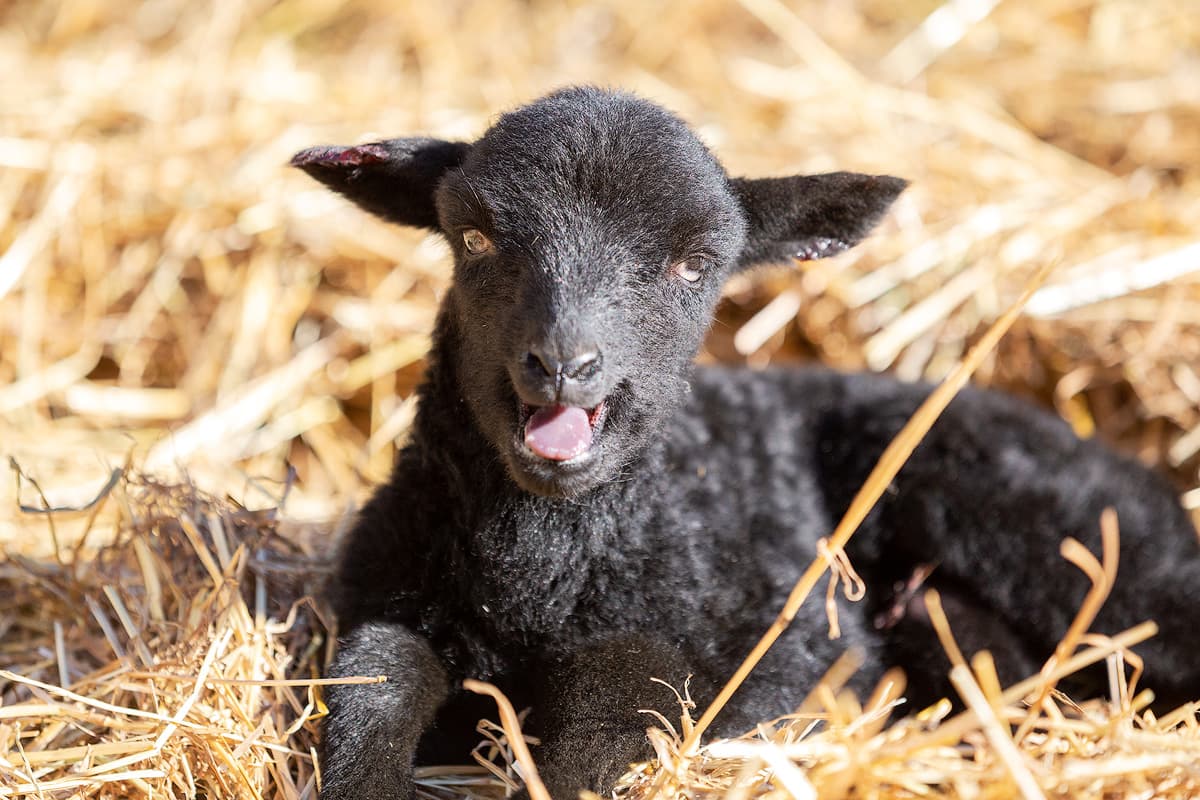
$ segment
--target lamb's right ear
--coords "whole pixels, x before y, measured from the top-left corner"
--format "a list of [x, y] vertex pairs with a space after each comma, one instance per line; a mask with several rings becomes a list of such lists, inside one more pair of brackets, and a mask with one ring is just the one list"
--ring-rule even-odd
[[426, 138], [401, 138], [354, 146], [318, 146], [296, 153], [290, 163], [371, 213], [394, 223], [437, 229], [438, 222], [433, 193], [446, 171], [459, 165], [470, 148], [470, 144]]
[[906, 186], [908, 181], [890, 176], [837, 172], [826, 174], [754, 179], [739, 178], [731, 180], [730, 184], [745, 213], [748, 224], [747, 241], [739, 260], [739, 267], [746, 268], [765, 263], [781, 263], [793, 258], [808, 260], [834, 255], [853, 247], [867, 235]]

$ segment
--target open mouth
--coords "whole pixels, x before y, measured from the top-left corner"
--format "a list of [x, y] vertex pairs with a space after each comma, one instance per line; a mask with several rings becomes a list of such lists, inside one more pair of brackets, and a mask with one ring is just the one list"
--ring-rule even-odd
[[591, 409], [572, 406], [557, 405], [537, 406], [520, 403], [520, 425], [523, 432], [523, 443], [528, 450], [540, 458], [555, 462], [565, 462], [583, 458], [592, 449], [594, 441], [603, 425], [607, 410], [607, 403], [603, 401]]

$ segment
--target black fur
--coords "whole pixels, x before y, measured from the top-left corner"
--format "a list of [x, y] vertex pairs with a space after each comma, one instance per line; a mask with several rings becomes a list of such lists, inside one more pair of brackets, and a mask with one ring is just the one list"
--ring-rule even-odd
[[[344, 635], [332, 674], [387, 674], [389, 683], [333, 688], [326, 737], [324, 798], [411, 798], [413, 753], [427, 760], [462, 759], [475, 738], [473, 724], [490, 706], [454, 688], [464, 676], [494, 681], [520, 706], [531, 704], [543, 776], [559, 800], [581, 789], [605, 790], [631, 760], [648, 756], [640, 707], [675, 714], [673, 695], [650, 677], [679, 683], [690, 673], [697, 702], [707, 702], [761, 634], [891, 438], [927, 393], [928, 387], [821, 370], [752, 372], [692, 366], [725, 278], [738, 269], [791, 256], [820, 257], [859, 242], [904, 186], [901, 179], [844, 174], [761, 180], [733, 179], [676, 116], [630, 95], [586, 88], [564, 90], [508, 114], [473, 145], [401, 140], [352, 148], [316, 148], [297, 156], [297, 164], [358, 204], [400, 223], [439, 226], [455, 252], [455, 278], [442, 306], [411, 440], [344, 545], [334, 597]], [[1165, 632], [1145, 649], [1152, 683], [1168, 700], [1200, 695], [1200, 673], [1188, 642], [1200, 619], [1193, 593], [1200, 580], [1196, 535], [1169, 487], [1135, 462], [1074, 437], [1063, 423], [1013, 398], [969, 389], [952, 403], [852, 542], [849, 555], [870, 586], [866, 602], [841, 609], [842, 641], [830, 642], [820, 603], [811, 601], [721, 718], [717, 731], [734, 732], [791, 710], [846, 645], [857, 644], [869, 653], [862, 685], [892, 662], [909, 668], [912, 697], [923, 702], [946, 690], [940, 649], [918, 613], [881, 628], [897, 586], [926, 564], [967, 644], [1006, 646], [995, 654], [1007, 679], [1030, 671], [1049, 654], [1089, 584], [1057, 555], [1061, 538], [1074, 535], [1096, 552], [1101, 509], [1116, 506], [1122, 531], [1121, 580], [1098, 626], [1111, 631], [1153, 617]], [[592, 447], [576, 461], [549, 461], [526, 448], [521, 431], [531, 409], [551, 403], [595, 409]], [[564, 377], [563, 366], [583, 353], [596, 360], [586, 376]], [[464, 246], [464, 231], [485, 234], [492, 249], [472, 255]]]

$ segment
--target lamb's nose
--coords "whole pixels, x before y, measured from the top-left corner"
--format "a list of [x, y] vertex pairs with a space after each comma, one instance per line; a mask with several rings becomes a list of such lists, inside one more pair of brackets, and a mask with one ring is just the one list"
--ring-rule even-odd
[[582, 383], [586, 383], [598, 375], [602, 365], [602, 361], [599, 351], [589, 351], [562, 364], [562, 374], [565, 379], [572, 380]]
[[533, 347], [524, 357], [525, 367], [531, 374], [551, 378], [556, 382], [572, 382], [580, 384], [587, 384], [599, 375], [602, 365], [602, 356], [597, 350], [589, 350], [565, 361]]

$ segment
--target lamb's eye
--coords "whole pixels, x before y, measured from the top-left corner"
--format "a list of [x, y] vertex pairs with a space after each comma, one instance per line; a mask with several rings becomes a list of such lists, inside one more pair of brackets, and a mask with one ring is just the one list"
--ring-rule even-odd
[[493, 245], [486, 235], [477, 229], [468, 229], [463, 234], [463, 239], [464, 245], [468, 253], [472, 255], [478, 255], [486, 252], [492, 249]]
[[671, 273], [676, 276], [687, 282], [692, 283], [699, 281], [703, 273], [703, 262], [698, 259], [686, 259], [674, 263], [671, 267]]

